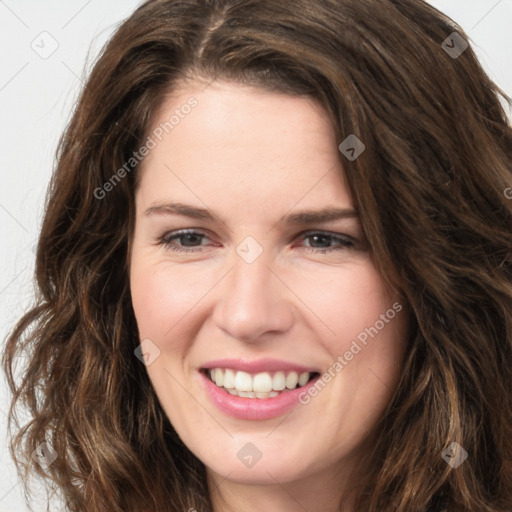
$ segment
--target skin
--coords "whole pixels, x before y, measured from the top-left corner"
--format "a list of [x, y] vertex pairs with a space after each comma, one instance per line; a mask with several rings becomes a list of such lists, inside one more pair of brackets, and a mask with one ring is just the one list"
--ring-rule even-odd
[[[343, 157], [325, 111], [312, 100], [217, 81], [206, 87], [203, 82], [185, 82], [166, 99], [154, 121], [155, 128], [193, 96], [199, 103], [145, 158], [136, 195], [136, 222], [131, 251], [130, 288], [141, 341], [148, 338], [161, 352], [147, 367], [149, 377], [164, 410], [182, 440], [205, 465], [215, 512], [277, 510], [337, 511], [340, 498], [345, 500], [342, 511], [353, 512], [352, 502], [359, 480], [357, 462], [364, 460], [376, 437], [375, 427], [396, 388], [405, 351], [407, 325], [404, 311], [398, 314], [306, 405], [297, 405], [290, 414], [267, 420], [252, 421], [233, 418], [218, 410], [202, 387], [198, 369], [211, 359], [243, 357], [252, 360], [268, 356], [327, 370], [361, 332], [373, 325], [398, 299], [384, 284], [373, 263], [358, 218], [343, 218], [325, 223], [285, 225], [279, 221], [285, 215], [302, 210], [318, 210], [326, 207], [355, 208], [343, 178]], [[147, 208], [169, 202], [177, 202], [210, 209], [215, 219], [209, 220], [163, 213], [145, 214]], [[254, 238], [264, 251], [249, 264], [235, 250], [248, 235]], [[184, 229], [193, 229], [206, 237], [172, 239], [172, 247], [192, 249], [196, 252], [177, 252], [159, 243], [163, 236]], [[241, 463], [236, 454], [249, 441], [262, 453], [262, 458], [250, 468]], [[306, 230], [351, 238], [354, 245], [348, 248], [330, 237], [317, 239], [303, 235]]]

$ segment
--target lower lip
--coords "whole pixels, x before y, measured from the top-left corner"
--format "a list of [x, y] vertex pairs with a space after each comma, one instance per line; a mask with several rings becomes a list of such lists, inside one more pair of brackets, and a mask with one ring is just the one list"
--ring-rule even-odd
[[248, 398], [232, 395], [223, 389], [217, 386], [200, 370], [200, 374], [206, 388], [207, 392], [215, 405], [224, 413], [240, 419], [251, 420], [265, 420], [283, 415], [290, 411], [300, 403], [298, 399], [300, 393], [307, 392], [308, 388], [314, 386], [320, 375], [313, 379], [305, 385], [297, 389], [281, 392], [277, 397], [260, 399], [256, 398]]

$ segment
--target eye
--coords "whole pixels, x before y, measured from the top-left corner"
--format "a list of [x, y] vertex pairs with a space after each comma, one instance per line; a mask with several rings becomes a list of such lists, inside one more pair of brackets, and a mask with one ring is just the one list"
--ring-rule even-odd
[[[349, 248], [355, 248], [355, 240], [347, 235], [341, 235], [317, 231], [311, 231], [298, 236], [300, 240], [308, 240], [309, 244], [303, 247], [309, 252], [324, 254]], [[190, 230], [182, 230], [180, 231], [167, 233], [158, 239], [158, 244], [176, 252], [201, 252], [206, 244], [201, 243], [208, 239], [207, 235], [198, 231]]]
[[[169, 249], [180, 252], [194, 252], [201, 251], [201, 241], [207, 238], [205, 234], [192, 230], [181, 230], [183, 231], [167, 233], [159, 239], [158, 243]], [[174, 243], [175, 239], [180, 242], [181, 246]]]
[[336, 235], [324, 232], [307, 232], [302, 235], [302, 240], [310, 240], [310, 244], [305, 247], [308, 252], [319, 253], [323, 254], [355, 247], [355, 240], [347, 235]]

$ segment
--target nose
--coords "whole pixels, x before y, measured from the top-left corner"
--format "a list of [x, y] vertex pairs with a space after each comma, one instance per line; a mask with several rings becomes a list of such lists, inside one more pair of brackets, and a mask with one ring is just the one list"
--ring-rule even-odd
[[248, 263], [235, 254], [233, 268], [222, 281], [222, 285], [217, 291], [218, 297], [213, 314], [213, 318], [216, 326], [238, 340], [246, 342], [260, 341], [267, 334], [275, 335], [288, 331], [294, 323], [294, 312], [292, 300], [293, 295], [269, 264], [269, 260], [262, 255], [254, 262]]

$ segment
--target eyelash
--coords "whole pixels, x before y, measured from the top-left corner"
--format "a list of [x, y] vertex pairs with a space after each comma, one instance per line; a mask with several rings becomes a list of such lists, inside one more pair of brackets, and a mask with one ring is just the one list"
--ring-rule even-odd
[[[342, 237], [320, 231], [311, 231], [299, 234], [304, 240], [316, 236], [320, 236], [339, 243], [338, 247], [332, 248], [323, 248], [305, 247], [306, 251], [318, 254], [326, 254], [335, 251], [346, 249], [354, 248], [355, 245], [353, 240], [350, 240], [350, 237]], [[173, 240], [178, 239], [187, 235], [198, 235], [202, 237], [206, 237], [208, 236], [198, 231], [190, 230], [182, 230], [180, 231], [167, 233], [158, 239], [158, 244], [174, 251], [187, 253], [194, 252], [202, 252], [201, 246], [185, 249], [187, 248], [179, 248], [172, 244]]]

